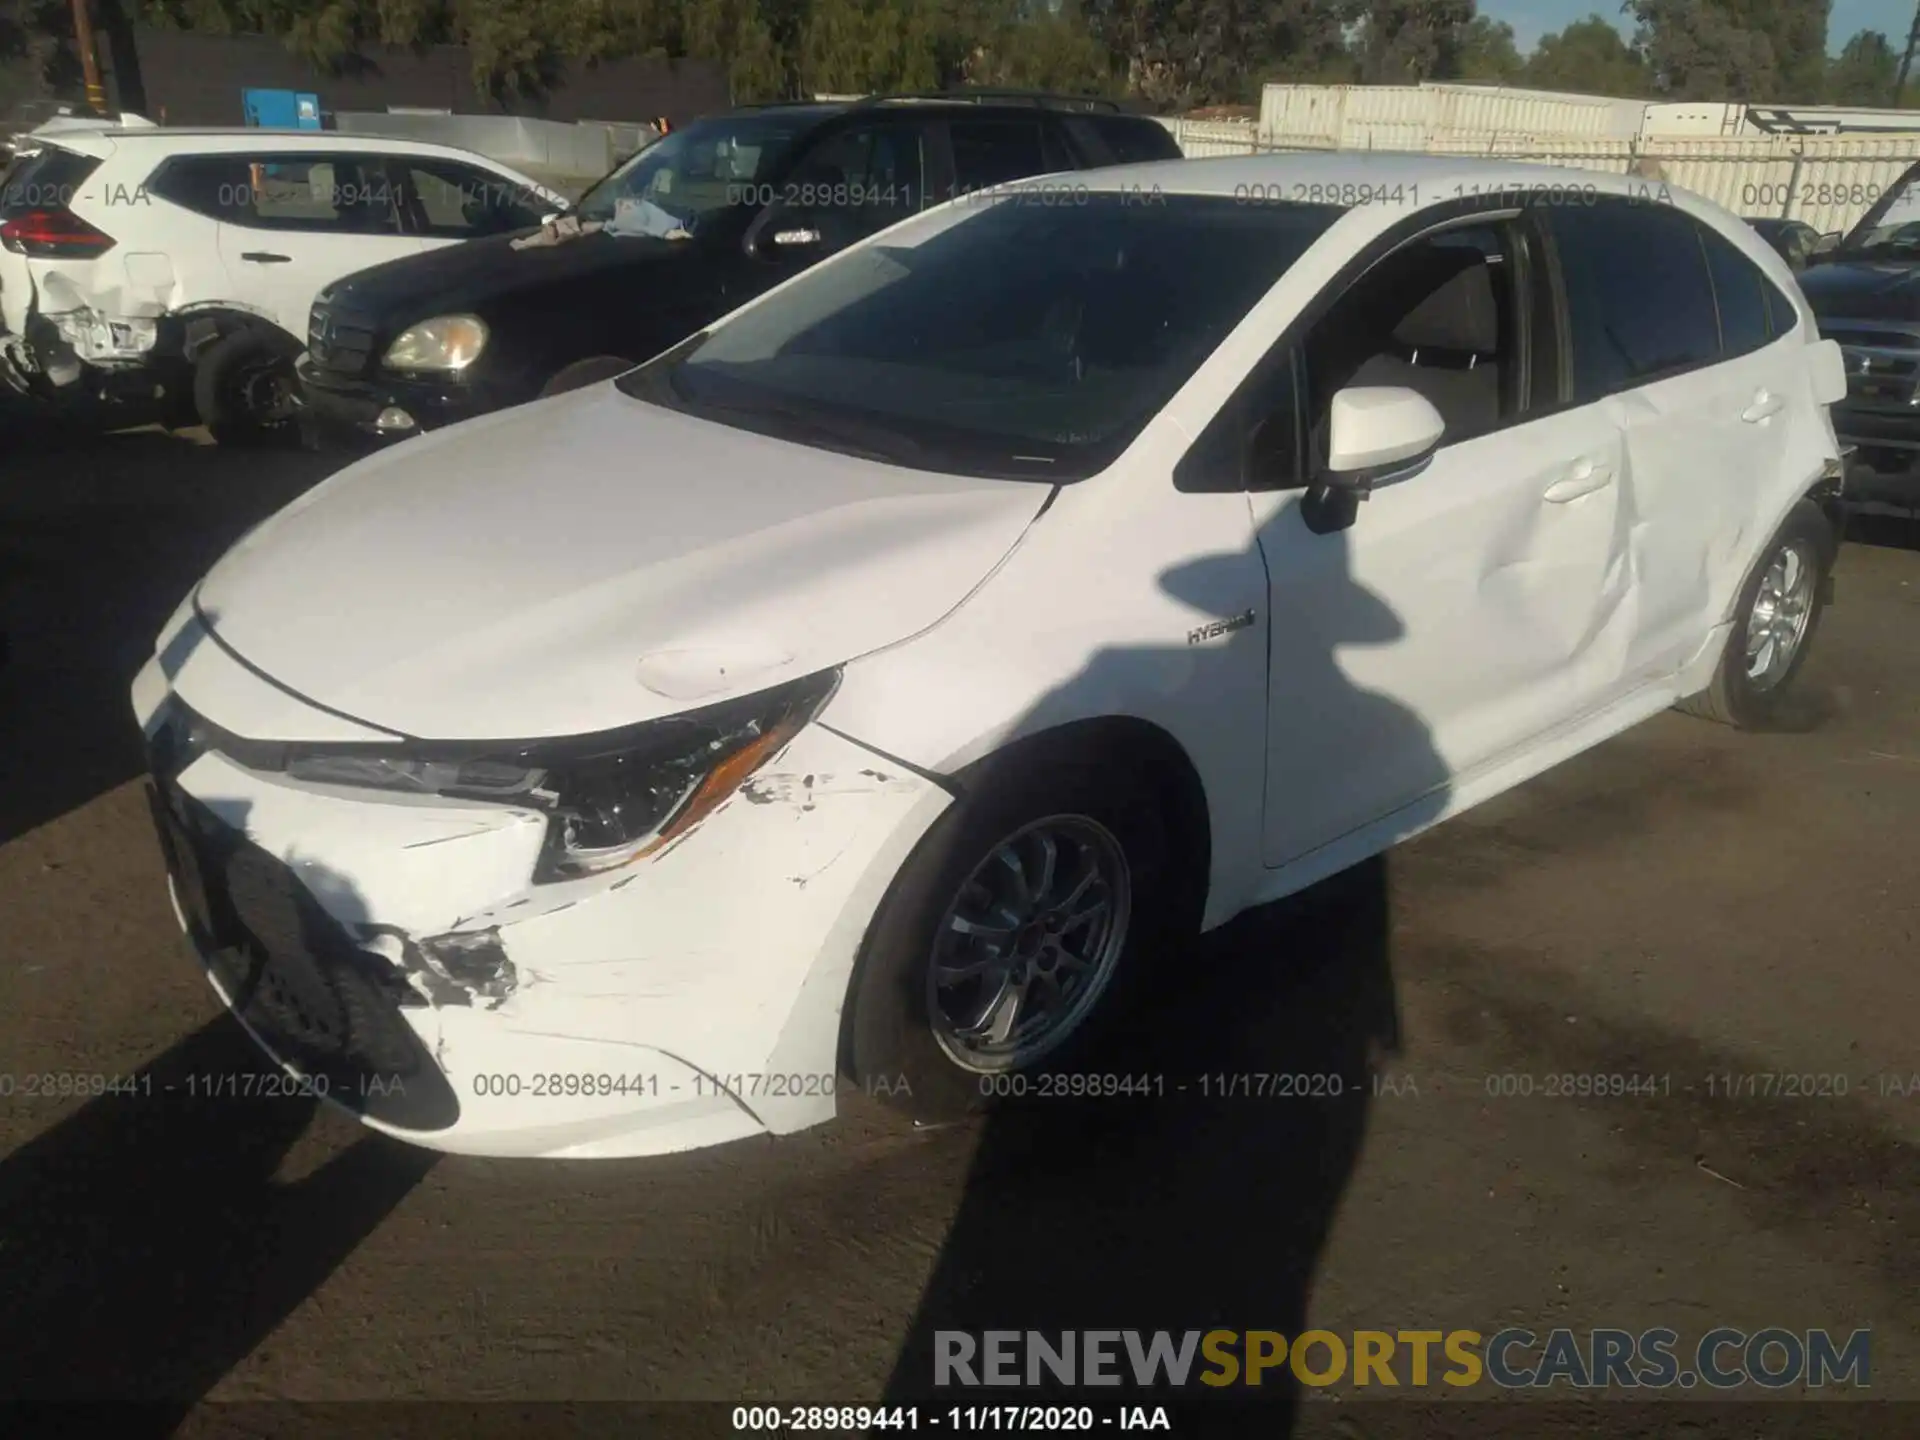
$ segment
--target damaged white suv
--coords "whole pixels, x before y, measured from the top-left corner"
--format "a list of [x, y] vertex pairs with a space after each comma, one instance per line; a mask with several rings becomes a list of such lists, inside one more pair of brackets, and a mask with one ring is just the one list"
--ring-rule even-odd
[[1826, 407], [1845, 390], [1837, 347], [1819, 339], [1785, 263], [1731, 213], [1623, 178], [1449, 159], [1345, 155], [1172, 162], [1026, 181], [925, 212], [802, 274], [622, 378], [441, 430], [340, 472], [239, 543], [178, 610], [133, 688], [178, 915], [219, 992], [277, 1062], [386, 1132], [447, 1151], [577, 1157], [655, 1153], [826, 1121], [846, 1083], [933, 1117], [1026, 1090], [1036, 1069], [1168, 1091], [1183, 1078], [1132, 1073], [1109, 1025], [1150, 963], [1195, 964], [1187, 936], [1370, 856], [1678, 702], [1746, 727], [1767, 724], [1810, 650], [1834, 553], [1839, 455]]
[[313, 298], [325, 286], [362, 268], [472, 238], [536, 225], [568, 204], [530, 179], [479, 155], [432, 143], [312, 131], [170, 129], [145, 127], [62, 129], [40, 135], [0, 184], [0, 371], [14, 389], [47, 399], [75, 395], [174, 400], [174, 413], [203, 422], [224, 442], [248, 441], [291, 432], [291, 364], [303, 348]]

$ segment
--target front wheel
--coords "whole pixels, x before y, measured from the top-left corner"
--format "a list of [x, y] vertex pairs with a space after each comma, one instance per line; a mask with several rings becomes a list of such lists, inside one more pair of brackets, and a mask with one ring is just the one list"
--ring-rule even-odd
[[850, 998], [848, 1069], [870, 1092], [923, 1121], [949, 1120], [986, 1107], [994, 1096], [1023, 1093], [1008, 1077], [1062, 1072], [1084, 1059], [1124, 1011], [1149, 962], [1178, 926], [1182, 912], [1161, 806], [1137, 768], [1091, 753], [1078, 757], [993, 763], [926, 835], [894, 883], [868, 934]]
[[1745, 583], [1735, 609], [1732, 629], [1708, 689], [1682, 702], [1680, 708], [1692, 714], [1745, 729], [1763, 729], [1773, 724], [1810, 650], [1826, 601], [1830, 574], [1839, 543], [1832, 522], [1816, 504], [1803, 500], [1790, 512]]

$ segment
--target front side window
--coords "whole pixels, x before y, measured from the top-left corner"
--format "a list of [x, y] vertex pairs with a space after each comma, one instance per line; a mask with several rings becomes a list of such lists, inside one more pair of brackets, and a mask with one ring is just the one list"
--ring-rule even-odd
[[1110, 463], [1341, 211], [1334, 206], [1244, 206], [1224, 197], [1167, 196], [1150, 203], [1094, 193], [1071, 205], [1024, 203], [1017, 191], [1004, 201], [946, 211], [815, 269], [691, 343], [617, 382], [629, 393], [726, 422], [924, 469], [1056, 481], [1084, 478]]
[[442, 238], [465, 239], [500, 234], [537, 226], [550, 207], [526, 187], [491, 172], [454, 161], [404, 158], [393, 162], [404, 170], [412, 193], [414, 228], [420, 233]]
[[1324, 464], [1328, 445], [1327, 428], [1335, 393], [1355, 385], [1411, 388], [1432, 403], [1446, 424], [1445, 443], [1455, 443], [1492, 431], [1518, 416], [1524, 391], [1520, 363], [1520, 297], [1516, 292], [1516, 244], [1512, 227], [1490, 222], [1450, 228], [1402, 247], [1385, 258], [1339, 298], [1305, 338], [1301, 357], [1310, 464]]
[[1663, 204], [1604, 199], [1591, 206], [1551, 207], [1548, 217], [1562, 269], [1570, 320], [1575, 402], [1584, 403], [1716, 360], [1721, 345], [1711, 282], [1695, 222], [1676, 208]]
[[783, 212], [818, 226], [828, 247], [844, 245], [874, 233], [917, 211], [924, 200], [922, 129], [906, 122], [851, 127], [829, 138], [804, 157], [776, 189]]
[[697, 234], [736, 207], [765, 205], [774, 193], [768, 181], [796, 142], [819, 121], [817, 116], [798, 113], [767, 113], [699, 120], [674, 131], [642, 150], [587, 192], [576, 211], [582, 220], [608, 224], [623, 232], [652, 235]]

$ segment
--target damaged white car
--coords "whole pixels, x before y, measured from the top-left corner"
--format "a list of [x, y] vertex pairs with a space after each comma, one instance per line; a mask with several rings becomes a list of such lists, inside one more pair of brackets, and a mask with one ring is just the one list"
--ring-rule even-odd
[[324, 286], [363, 268], [460, 241], [534, 226], [567, 208], [567, 201], [522, 175], [476, 154], [425, 142], [311, 131], [203, 130], [75, 124], [41, 131], [0, 188], [0, 376], [16, 390], [44, 400], [80, 398], [160, 401], [178, 419], [206, 424], [221, 442], [240, 443], [293, 434], [292, 365], [303, 348], [312, 301]]
[[1685, 196], [1650, 199], [1627, 179], [1434, 158], [1273, 157], [1133, 167], [1023, 183], [926, 212], [807, 272], [620, 379], [445, 429], [339, 473], [239, 543], [178, 610], [134, 687], [177, 912], [219, 992], [276, 1062], [385, 1132], [450, 1152], [578, 1157], [656, 1153], [825, 1122], [850, 1084], [928, 1117], [965, 1112], [1050, 1069], [1169, 1089], [1180, 1077], [1131, 1075], [1110, 1027], [1149, 965], [1195, 963], [1183, 937], [1347, 867], [1678, 702], [1744, 726], [1766, 725], [1809, 654], [1835, 549], [1837, 350], [1817, 337], [1785, 264], [1736, 217]]

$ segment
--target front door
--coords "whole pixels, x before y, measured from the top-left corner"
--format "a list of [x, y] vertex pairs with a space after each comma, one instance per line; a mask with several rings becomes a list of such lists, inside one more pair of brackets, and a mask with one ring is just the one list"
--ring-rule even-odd
[[1616, 691], [1632, 618], [1617, 479], [1622, 437], [1602, 412], [1560, 404], [1551, 302], [1536, 232], [1520, 219], [1475, 222], [1415, 240], [1366, 273], [1309, 331], [1293, 353], [1296, 441], [1269, 441], [1295, 454], [1295, 481], [1324, 460], [1332, 395], [1349, 386], [1405, 385], [1428, 397], [1447, 423], [1447, 438], [1424, 471], [1376, 490], [1347, 527], [1320, 534], [1308, 523], [1299, 486], [1255, 489], [1251, 500], [1271, 591], [1270, 713], [1264, 860], [1283, 865], [1340, 836], [1400, 811], [1410, 832], [1440, 815], [1457, 780], [1517, 754], [1529, 741], [1603, 704]]

